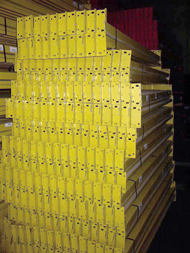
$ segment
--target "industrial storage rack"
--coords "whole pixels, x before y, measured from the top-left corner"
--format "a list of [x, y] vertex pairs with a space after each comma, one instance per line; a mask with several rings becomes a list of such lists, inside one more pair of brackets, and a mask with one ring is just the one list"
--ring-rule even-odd
[[[17, 0], [11, 1], [1, 0], [0, 3], [1, 8], [0, 9], [0, 159], [1, 161], [2, 139], [2, 135], [11, 135], [12, 123], [12, 119], [5, 119], [5, 99], [11, 96], [11, 80], [16, 79], [16, 73], [14, 73], [15, 53], [17, 53], [17, 40], [16, 42], [17, 33], [16, 29], [17, 23], [16, 19], [19, 17], [29, 15], [52, 14], [56, 12], [72, 11], [80, 9], [90, 9], [91, 5], [85, 1], [56, 0], [52, 1], [45, 1]], [[0, 217], [7, 216], [7, 205], [0, 198]], [[0, 231], [1, 234], [1, 228]]]
[[106, 22], [106, 10], [76, 11], [36, 17], [31, 16], [18, 18], [17, 25], [18, 52], [16, 59], [17, 80], [11, 82], [12, 96], [6, 103], [6, 116], [13, 119], [13, 136], [4, 136], [0, 180], [0, 198], [9, 204], [8, 211], [8, 218], [1, 219], [2, 235], [1, 248], [2, 252], [125, 252], [145, 252], [169, 206], [175, 198], [175, 182], [173, 182], [174, 165], [173, 158], [173, 104], [172, 89], [169, 83], [169, 71], [161, 68], [159, 52], [152, 52], [132, 40]]

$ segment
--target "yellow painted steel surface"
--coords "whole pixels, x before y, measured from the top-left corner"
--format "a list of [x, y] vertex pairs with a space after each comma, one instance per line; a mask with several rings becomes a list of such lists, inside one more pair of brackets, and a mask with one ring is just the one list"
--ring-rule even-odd
[[173, 183], [172, 187], [168, 190], [167, 194], [164, 199], [164, 200], [159, 208], [150, 225], [144, 236], [144, 237], [139, 246], [137, 252], [147, 252], [150, 245], [158, 230], [170, 206], [172, 201], [174, 201], [175, 195], [175, 183]]
[[6, 79], [6, 81], [0, 80], [0, 89], [3, 90], [10, 90], [11, 86], [11, 81], [7, 81]]
[[[125, 41], [124, 48], [109, 47], [106, 23], [106, 10], [92, 10], [33, 17], [33, 16], [18, 18], [17, 23], [18, 53], [15, 60], [17, 75], [15, 80], [11, 82], [11, 98], [6, 100], [6, 116], [13, 119], [12, 135], [2, 136], [2, 160], [0, 166], [0, 198], [9, 204], [8, 211], [8, 218], [1, 219], [2, 231], [1, 252], [39, 251], [50, 252], [92, 252], [117, 253], [132, 252], [146, 247], [146, 238], [167, 198], [168, 191], [173, 197], [173, 171], [175, 165], [173, 161], [173, 100], [168, 74], [160, 68], [157, 70], [145, 64], [158, 65], [159, 56], [134, 43], [134, 50], [127, 44], [125, 35], [120, 34], [119, 38]], [[5, 81], [9, 72], [0, 72]], [[5, 131], [3, 124], [1, 129]], [[138, 58], [139, 62], [134, 62]]]
[[58, 12], [71, 11], [81, 9], [89, 9], [91, 4], [87, 4], [86, 1], [80, 1], [79, 5], [79, 1], [63, 0], [65, 1], [59, 0], [51, 0], [46, 1], [36, 0], [12, 0], [7, 2], [6, 0], [2, 0], [0, 1], [1, 5], [0, 14], [11, 19], [16, 19], [16, 17], [26, 16], [31, 15], [41, 15], [49, 13], [50, 14], [55, 14], [53, 13]]
[[1, 72], [0, 70], [0, 80], [12, 80], [16, 79], [16, 75], [17, 76], [15, 72], [3, 71]]
[[[16, 79], [16, 73], [12, 72], [14, 68], [13, 64], [15, 60], [15, 53], [17, 52], [16, 41], [16, 21], [11, 20], [0, 16], [0, 163], [1, 165], [2, 153], [2, 136], [10, 136], [12, 132], [12, 119], [5, 119], [5, 102], [6, 98], [10, 98], [11, 94], [10, 92], [11, 84], [11, 80]], [[3, 202], [0, 195], [0, 219], [7, 217], [8, 213], [8, 205]], [[0, 246], [2, 242], [2, 223], [0, 220]], [[0, 175], [2, 172], [0, 170]]]
[[6, 45], [0, 45], [0, 64], [1, 62], [14, 63], [15, 61], [15, 53], [17, 53], [17, 47], [10, 46]]

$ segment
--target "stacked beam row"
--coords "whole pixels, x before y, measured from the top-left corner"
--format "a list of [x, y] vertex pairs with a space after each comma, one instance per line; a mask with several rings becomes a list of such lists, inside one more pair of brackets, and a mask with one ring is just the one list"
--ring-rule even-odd
[[5, 116], [5, 102], [6, 98], [10, 98], [11, 96], [11, 80], [15, 80], [16, 78], [16, 73], [13, 72], [14, 68], [13, 64], [15, 59], [15, 53], [17, 52], [16, 41], [16, 22], [6, 18], [0, 16], [0, 159], [1, 161], [2, 139], [2, 135], [11, 135], [11, 131], [12, 121], [11, 119], [6, 119]]
[[9, 203], [9, 216], [0, 221], [4, 231], [1, 247], [4, 252], [132, 252], [135, 247], [139, 248], [146, 235], [137, 236], [135, 231], [138, 225], [138, 234], [149, 224], [140, 221], [153, 220], [157, 210], [166, 209], [174, 197], [172, 149], [172, 100], [171, 87], [167, 85], [145, 85], [143, 90], [141, 82], [142, 78], [139, 74], [139, 82], [131, 84], [131, 51], [125, 49], [117, 50], [106, 48], [106, 10], [93, 10], [35, 17], [19, 18], [17, 22], [18, 52], [16, 62], [17, 80], [12, 83], [12, 98], [7, 100], [6, 107], [7, 117], [13, 118], [13, 136], [3, 138], [3, 156], [0, 171], [0, 197]]

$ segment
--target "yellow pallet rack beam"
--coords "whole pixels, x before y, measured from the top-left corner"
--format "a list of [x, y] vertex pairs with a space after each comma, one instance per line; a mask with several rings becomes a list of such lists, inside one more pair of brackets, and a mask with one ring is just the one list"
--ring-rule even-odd
[[144, 139], [152, 132], [155, 130], [156, 130], [164, 123], [168, 122], [172, 117], [172, 109], [163, 107], [164, 108], [160, 108], [155, 111], [149, 113], [145, 115], [142, 119], [142, 126], [141, 128], [137, 130], [137, 143], [138, 143]]
[[168, 187], [170, 187], [172, 180], [172, 175], [170, 174], [162, 178], [160, 177], [159, 176], [156, 180], [156, 176], [158, 176], [158, 173], [155, 173], [151, 179], [146, 185], [127, 211], [125, 215], [126, 215], [126, 235], [127, 237], [133, 228], [137, 223], [144, 211], [146, 211], [146, 208], [150, 201], [154, 196], [159, 187], [161, 186], [163, 182], [167, 180], [168, 184]]
[[4, 81], [0, 80], [0, 89], [2, 90], [6, 90], [11, 89], [11, 81]]
[[137, 250], [137, 252], [147, 252], [149, 247], [155, 236], [166, 214], [171, 204], [175, 197], [175, 185], [173, 184], [171, 188], [168, 191], [166, 196], [165, 197], [163, 202], [159, 208], [151, 224], [146, 232], [144, 237], [142, 241]]
[[127, 238], [127, 241], [133, 242], [131, 246], [131, 244], [127, 244], [130, 245], [126, 247], [126, 252], [133, 252], [134, 248], [136, 251], [142, 239], [147, 230], [155, 216], [157, 211], [158, 211], [162, 201], [163, 201], [165, 196], [166, 196], [169, 186], [167, 181], [165, 182], [164, 182], [160, 188], [159, 192], [158, 190], [155, 196], [149, 204], [145, 211], [142, 215], [138, 222], [134, 228], [129, 234]]
[[[84, 16], [86, 16], [87, 23], [86, 31], [89, 35], [85, 37], [86, 43], [90, 42], [93, 43], [94, 38], [91, 33], [98, 32], [100, 36], [96, 36], [96, 40], [99, 39], [105, 44], [106, 39], [108, 49], [121, 49], [126, 50], [124, 49], [132, 50], [132, 58], [155, 65], [159, 65], [159, 59], [160, 59], [158, 55], [150, 51], [141, 45], [120, 32], [106, 22], [106, 11], [99, 11], [93, 10], [95, 11], [85, 11], [77, 12], [79, 18], [73, 21], [77, 23], [78, 21], [83, 23], [78, 23], [79, 28], [78, 34], [85, 32], [84, 21], [83, 20]], [[101, 23], [101, 18], [105, 20], [105, 24], [98, 30], [96, 30], [94, 24], [91, 23], [92, 29], [88, 28], [88, 21], [90, 26], [91, 20], [87, 18], [90, 15], [95, 21], [95, 18], [98, 26], [99, 19]], [[73, 31], [66, 31], [66, 33], [61, 34], [62, 32], [61, 29], [58, 33], [58, 36], [62, 35], [66, 35], [73, 34]], [[45, 22], [43, 25], [43, 17], [42, 20], [35, 20], [39, 26], [44, 25], [45, 28], [47, 25]], [[22, 33], [17, 39], [26, 39], [23, 29], [19, 31]], [[109, 36], [113, 37], [112, 39], [114, 43], [118, 43], [117, 44], [117, 48], [114, 44], [109, 46], [109, 41], [110, 37]], [[52, 20], [56, 20], [61, 14], [52, 15]], [[24, 18], [22, 18], [17, 21], [21, 23], [20, 27], [22, 27], [21, 25], [25, 23]], [[97, 12], [99, 16], [94, 17]], [[57, 33], [55, 31], [54, 36], [56, 37]], [[73, 12], [73, 18], [76, 12]], [[64, 13], [63, 18], [66, 17]], [[49, 36], [48, 32], [46, 36]], [[72, 37], [70, 37], [70, 38], [72, 42]], [[48, 16], [46, 16], [48, 21]], [[34, 22], [31, 20], [32, 24]], [[105, 54], [105, 50], [103, 53]], [[25, 41], [22, 42], [25, 43]]]
[[17, 53], [17, 47], [15, 47], [7, 45], [2, 45], [1, 43], [0, 48], [0, 67], [2, 64], [2, 62], [10, 63], [14, 63], [15, 61], [15, 53]]
[[[149, 51], [109, 25], [106, 19], [106, 10], [82, 10], [35, 17], [31, 16], [18, 18], [17, 25], [18, 53], [15, 58], [17, 76], [11, 83], [11, 98], [6, 100], [6, 116], [13, 119], [13, 127], [12, 136], [2, 136], [2, 156], [0, 168], [0, 198], [9, 204], [8, 217], [1, 220], [3, 228], [1, 250], [9, 252], [41, 249], [55, 251], [120, 253], [136, 251], [145, 246], [146, 239], [159, 209], [164, 202], [168, 189], [173, 189], [173, 176], [175, 163], [173, 161], [173, 103], [172, 90], [169, 84], [170, 72], [161, 68], [160, 53]], [[12, 0], [10, 5], [17, 4], [18, 11], [22, 12], [22, 4], [16, 0]], [[2, 82], [10, 72], [1, 71]], [[48, 1], [53, 10], [58, 8]], [[29, 7], [34, 6], [34, 1], [30, 1]], [[41, 1], [42, 5], [47, 6], [47, 1]], [[58, 5], [63, 1], [55, 1]], [[22, 237], [25, 233], [27, 240]]]
[[142, 60], [140, 61], [145, 62], [156, 65], [159, 65], [159, 60], [160, 60], [159, 56], [149, 50], [140, 44], [133, 40], [129, 37], [125, 35], [117, 29], [109, 24], [107, 22], [106, 26], [107, 42], [107, 47], [110, 48], [119, 49], [123, 49], [132, 50], [132, 57], [137, 60]]
[[[46, 250], [55, 248], [58, 250], [62, 250], [67, 248], [67, 250], [71, 250], [71, 247], [75, 249], [83, 248], [87, 251], [91, 252], [91, 244], [95, 246], [93, 246], [94, 251], [99, 248], [100, 244], [102, 249], [109, 252], [114, 250], [114, 252], [120, 252], [119, 248], [115, 248], [112, 246], [104, 246], [103, 244], [94, 242], [90, 240], [85, 236], [70, 234], [53, 230], [49, 230], [50, 236], [48, 233], [47, 229], [41, 229], [38, 227], [32, 226], [14, 225], [9, 221], [5, 219], [3, 220], [4, 236], [4, 243], [3, 248], [11, 250], [17, 247], [17, 249], [23, 248], [24, 249], [29, 247], [32, 251], [36, 246], [38, 247], [43, 246]], [[156, 214], [157, 210], [159, 210], [160, 205], [167, 193], [168, 185], [167, 181], [161, 185], [160, 189], [152, 200], [149, 204], [146, 210], [142, 215], [138, 222], [138, 226], [135, 226], [135, 230], [130, 233], [127, 239], [129, 242], [127, 248], [127, 252], [133, 252], [134, 248], [135, 248], [134, 244], [138, 246], [140, 240], [146, 232], [148, 228], [148, 226], [154, 218]], [[41, 238], [39, 233], [43, 231], [48, 236], [50, 241], [47, 241], [46, 236]], [[23, 234], [27, 234], [27, 241], [24, 240], [24, 236], [21, 240]], [[58, 240], [59, 237], [59, 244], [54, 245], [54, 241]], [[9, 231], [10, 235], [8, 237], [7, 231], [7, 227], [10, 227]], [[104, 236], [99, 240], [104, 242]], [[33, 231], [34, 237], [29, 234]], [[71, 240], [71, 245], [66, 241]], [[13, 239], [13, 243], [11, 245], [11, 238]], [[73, 236], [77, 240], [72, 240]], [[117, 243], [119, 247], [119, 242], [117, 242]], [[63, 239], [66, 237], [67, 240]], [[29, 237], [31, 239], [28, 241]], [[113, 246], [113, 240], [112, 243]]]
[[8, 80], [12, 80], [16, 79], [16, 73], [14, 72], [4, 71], [0, 71], [0, 80], [4, 81]]
[[[1, 7], [0, 14], [3, 16], [13, 19], [15, 19], [20, 16], [35, 15], [45, 14], [50, 13], [48, 14], [53, 14], [56, 12], [60, 12], [78, 10], [79, 5], [78, 7], [77, 1], [66, 1], [68, 0], [62, 1], [57, 0], [55, 1], [35, 1], [25, 0], [23, 1], [19, 0], [15, 1], [13, 0], [9, 1], [1, 0]], [[89, 8], [89, 6], [84, 4], [84, 8]], [[81, 4], [80, 7], [83, 8], [83, 4]]]
[[9, 131], [13, 128], [11, 128], [12, 124], [12, 120], [8, 119], [4, 119], [0, 121], [0, 133]]
[[[0, 219], [8, 215], [8, 205], [6, 204], [2, 201], [0, 201]], [[1, 235], [1, 229], [0, 230], [0, 237]], [[2, 228], [2, 226], [0, 226], [0, 228]], [[2, 225], [1, 222], [0, 224]]]

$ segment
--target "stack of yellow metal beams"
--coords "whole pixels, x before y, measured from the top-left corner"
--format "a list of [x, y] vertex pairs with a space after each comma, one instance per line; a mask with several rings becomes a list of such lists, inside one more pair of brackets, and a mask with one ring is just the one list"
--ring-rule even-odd
[[144, 48], [106, 23], [106, 10], [92, 10], [33, 17], [18, 18], [17, 24], [18, 53], [16, 61], [17, 80], [11, 82], [12, 96], [6, 103], [6, 116], [13, 119], [13, 135], [3, 137], [2, 163], [0, 169], [0, 197], [9, 205], [7, 218], [3, 218], [1, 222], [3, 230], [1, 248], [2, 252], [99, 252], [146, 252], [146, 251], [168, 208], [175, 197], [175, 184], [173, 180], [174, 163], [173, 158], [173, 113], [172, 92], [168, 70], [161, 70], [159, 55]]
[[[1, 159], [2, 139], [2, 135], [11, 135], [12, 119], [4, 119], [5, 111], [5, 98], [10, 97], [11, 79], [16, 79], [16, 74], [9, 71], [14, 71], [15, 55], [17, 52], [17, 44], [16, 39], [17, 35], [16, 28], [16, 21], [17, 17], [29, 15], [51, 14], [57, 12], [62, 12], [67, 10], [88, 9], [90, 8], [90, 4], [85, 1], [74, 1], [66, 0], [64, 1], [60, 0], [52, 1], [48, 1], [15, 0], [7, 1], [1, 0], [0, 3], [0, 50], [0, 85], [0, 161]], [[7, 212], [2, 208], [4, 206], [6, 210], [7, 205], [1, 203], [0, 216]], [[0, 234], [1, 230], [2, 226], [0, 226]]]
[[[0, 34], [1, 32], [0, 41], [0, 153], [1, 153], [1, 149], [2, 135], [11, 135], [11, 131], [12, 121], [11, 119], [6, 119], [5, 116], [5, 102], [6, 98], [10, 98], [11, 96], [11, 80], [15, 80], [16, 78], [16, 74], [14, 71], [14, 65], [13, 65], [15, 57], [15, 53], [17, 52], [16, 41], [16, 22], [14, 21], [13, 23], [5, 18], [0, 18]], [[0, 161], [1, 159], [1, 154], [0, 155]], [[7, 20], [7, 25], [6, 26], [6, 22]], [[13, 24], [14, 28], [12, 26]]]
[[0, 16], [2, 15], [5, 17], [16, 20], [17, 17], [27, 16], [32, 15], [36, 16], [39, 15], [59, 13], [61, 12], [79, 10], [88, 9], [92, 8], [88, 1], [82, 0], [75, 0], [77, 1], [69, 0], [47, 0], [49, 1], [43, 0], [10, 0], [8, 1], [4, 0], [0, 0], [1, 7], [0, 12]]
[[[0, 201], [0, 246], [2, 243], [3, 238], [2, 235], [2, 229], [3, 225], [2, 221], [3, 223], [3, 218], [8, 216], [8, 204], [5, 204], [4, 201]], [[1, 246], [0, 248], [1, 250]]]
[[0, 17], [0, 60], [0, 69], [7, 69], [11, 68], [15, 60], [15, 53], [17, 53], [16, 40], [16, 20], [14, 20], [1, 16]]
[[0, 42], [0, 63], [9, 63], [8, 66], [10, 63], [14, 63], [15, 57], [15, 53], [17, 52], [16, 41], [16, 21], [2, 17], [0, 15], [0, 35], [1, 33]]
[[[2, 148], [2, 137], [3, 135], [7, 136], [11, 136], [12, 123], [12, 119], [6, 119], [5, 114], [5, 104], [6, 98], [11, 98], [11, 80], [16, 80], [16, 73], [12, 71], [14, 71], [15, 54], [17, 52], [16, 41], [16, 20], [12, 20], [1, 16], [0, 13], [0, 162], [1, 164]], [[7, 206], [0, 197], [0, 216], [1, 220], [4, 216], [7, 216], [8, 211]], [[1, 242], [2, 225], [0, 222], [0, 244]]]
[[[16, 73], [9, 71], [10, 66], [11, 65], [1, 61], [3, 60], [0, 58], [0, 163], [1, 165], [2, 151], [2, 136], [10, 136], [12, 132], [11, 133], [12, 125], [12, 119], [6, 119], [5, 114], [5, 106], [6, 98], [10, 98], [11, 96], [11, 78], [12, 80], [16, 79]], [[8, 205], [3, 202], [1, 196], [0, 197], [0, 220], [5, 216], [6, 217], [7, 217], [8, 211], [7, 207]], [[0, 245], [2, 240], [1, 234], [2, 230], [2, 223], [0, 222]], [[0, 45], [0, 56], [1, 58], [1, 46], [3, 45]], [[1, 175], [2, 171], [0, 171]], [[0, 184], [2, 183], [1, 181]]]
[[[61, 12], [70, 10], [85, 9], [91, 8], [89, 4], [85, 1], [73, 1], [67, 0], [63, 1], [59, 0], [45, 2], [47, 1], [14, 0], [8, 1], [0, 0], [1, 7], [0, 12], [0, 72], [0, 91], [4, 94], [0, 96], [0, 117], [4, 117], [5, 113], [5, 94], [7, 91], [7, 97], [11, 96], [10, 95], [10, 80], [16, 79], [16, 75], [7, 71], [14, 70], [15, 53], [17, 53], [16, 30], [16, 18], [20, 16], [46, 14], [52, 14], [56, 12]], [[3, 124], [8, 122], [0, 121], [0, 141], [1, 143], [1, 136], [4, 131], [5, 124]], [[8, 130], [10, 134], [10, 129], [6, 128], [6, 135]]]

